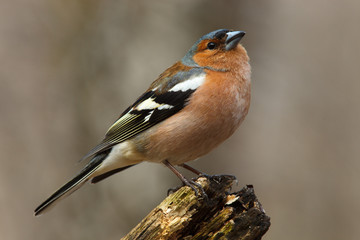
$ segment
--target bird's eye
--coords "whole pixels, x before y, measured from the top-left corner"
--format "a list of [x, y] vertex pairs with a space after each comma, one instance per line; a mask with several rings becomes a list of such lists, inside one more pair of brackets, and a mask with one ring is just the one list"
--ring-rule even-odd
[[211, 50], [215, 49], [217, 45], [217, 44], [213, 42], [210, 42], [207, 44], [207, 48]]

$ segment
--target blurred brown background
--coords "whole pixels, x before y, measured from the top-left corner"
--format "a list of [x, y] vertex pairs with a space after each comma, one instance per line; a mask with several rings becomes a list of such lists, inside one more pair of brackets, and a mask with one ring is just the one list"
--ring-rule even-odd
[[264, 239], [331, 239], [359, 239], [360, 165], [359, 157], [360, 127], [360, 63], [360, 2], [353, 0], [337, 1], [333, 0], [293, 1], [277, 0], [213, 1], [187, 0], [165, 1], [108, 1], [2, 0], [0, 4], [0, 210], [0, 239], [118, 239], [126, 233], [166, 196], [167, 189], [179, 185], [179, 180], [164, 166], [153, 164], [141, 164], [96, 185], [87, 185], [43, 216], [33, 217], [33, 210], [39, 203], [82, 168], [82, 164], [77, 164], [77, 160], [99, 141], [107, 129], [124, 109], [137, 98], [162, 71], [182, 57], [194, 42], [202, 35], [218, 28], [230, 28], [248, 32], [242, 42], [250, 54], [253, 71], [252, 105], [248, 117], [234, 136], [213, 152], [191, 165], [211, 174], [227, 173], [237, 175], [239, 182], [238, 188], [252, 183], [259, 198], [271, 219], [272, 225]]

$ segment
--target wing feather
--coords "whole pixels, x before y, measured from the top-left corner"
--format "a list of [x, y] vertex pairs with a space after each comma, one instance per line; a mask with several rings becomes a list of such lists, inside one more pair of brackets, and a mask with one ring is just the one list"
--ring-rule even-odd
[[[82, 160], [109, 149], [113, 146], [129, 139], [144, 131], [161, 122], [180, 111], [187, 103], [191, 96], [201, 84], [199, 84], [199, 78], [205, 78], [204, 72], [197, 70], [186, 74], [182, 73], [173, 76], [179, 84], [186, 81], [189, 83], [181, 85], [181, 90], [177, 91], [171, 91], [174, 87], [174, 81], [168, 81], [170, 86], [163, 86], [161, 91], [157, 91], [157, 89], [150, 89], [139, 98], [125, 111], [121, 115], [108, 130], [103, 140], [87, 154], [82, 159]], [[195, 79], [194, 83], [191, 87], [191, 78]], [[179, 75], [184, 79], [179, 79]], [[188, 85], [190, 87], [184, 89]]]

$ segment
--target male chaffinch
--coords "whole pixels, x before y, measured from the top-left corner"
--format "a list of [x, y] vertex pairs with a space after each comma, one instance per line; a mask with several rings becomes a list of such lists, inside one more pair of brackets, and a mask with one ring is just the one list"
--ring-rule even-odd
[[91, 178], [91, 183], [96, 183], [114, 174], [144, 161], [162, 163], [171, 169], [182, 181], [186, 185], [190, 186], [197, 193], [193, 182], [189, 181], [179, 173], [173, 165], [179, 165], [197, 174], [202, 174], [184, 163], [205, 155], [233, 134], [247, 114], [250, 102], [250, 69], [249, 60], [246, 50], [238, 43], [246, 32], [221, 29], [207, 34], [200, 38], [190, 49], [184, 57], [162, 73], [150, 86], [146, 92], [142, 95], [127, 109], [122, 113], [118, 119], [108, 130], [103, 140], [82, 159], [91, 158], [88, 164], [74, 178], [64, 185], [39, 206], [35, 210], [35, 216], [41, 213], [48, 207], [76, 190]]

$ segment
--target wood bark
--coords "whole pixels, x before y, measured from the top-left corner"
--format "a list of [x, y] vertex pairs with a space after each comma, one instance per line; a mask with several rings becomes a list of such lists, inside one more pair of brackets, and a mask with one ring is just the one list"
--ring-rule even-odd
[[182, 187], [167, 197], [154, 209], [133, 229], [121, 240], [142, 240], [159, 239], [164, 240], [183, 239], [187, 240], [208, 239], [237, 239], [256, 240], [261, 239], [268, 229], [270, 225], [270, 219], [266, 214], [260, 203], [254, 193], [254, 188], [250, 185], [243, 188], [238, 192], [230, 193], [228, 191], [235, 181], [235, 177], [227, 175], [218, 175], [207, 177], [200, 177], [195, 181], [201, 185], [207, 194], [207, 198], [200, 196], [196, 196], [194, 192], [191, 188], [186, 186]]

